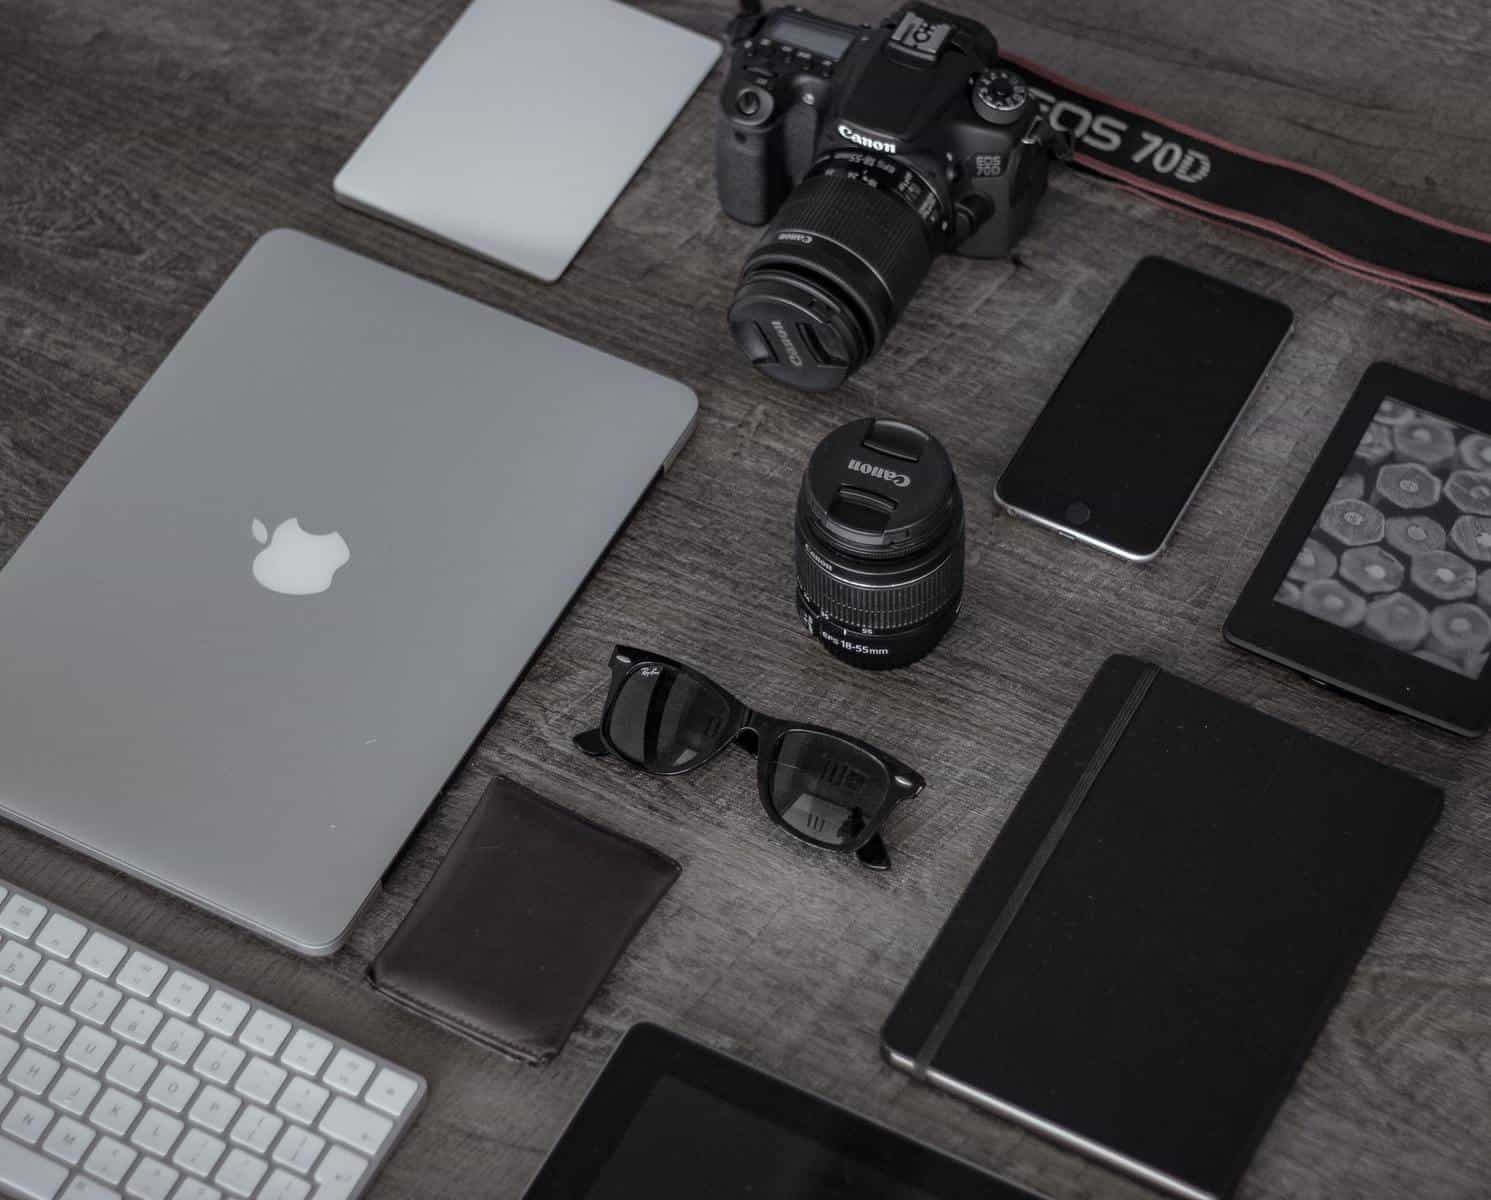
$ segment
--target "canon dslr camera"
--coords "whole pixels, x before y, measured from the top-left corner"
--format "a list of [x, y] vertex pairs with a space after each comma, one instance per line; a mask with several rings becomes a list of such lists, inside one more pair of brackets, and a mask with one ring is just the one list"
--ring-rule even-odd
[[733, 336], [759, 369], [781, 381], [812, 392], [834, 388], [879, 348], [939, 252], [986, 259], [1006, 255], [1025, 232], [1046, 186], [1051, 155], [1064, 150], [1064, 139], [1049, 128], [1021, 76], [1000, 63], [995, 36], [981, 24], [925, 4], [911, 4], [874, 27], [842, 25], [794, 7], [738, 17], [730, 32], [732, 55], [715, 142], [719, 196], [726, 214], [746, 224], [772, 223], [747, 259], [728, 317]]

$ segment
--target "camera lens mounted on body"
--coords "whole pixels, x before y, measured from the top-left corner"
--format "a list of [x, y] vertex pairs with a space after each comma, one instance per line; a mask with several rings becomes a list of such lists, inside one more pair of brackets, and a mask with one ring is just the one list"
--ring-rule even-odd
[[944, 232], [947, 207], [936, 187], [913, 166], [885, 152], [851, 146], [832, 149], [820, 157], [787, 199], [747, 260], [727, 317], [734, 337], [759, 370], [805, 391], [826, 391], [838, 386], [879, 348], [926, 275]]
[[798, 611], [808, 632], [836, 657], [861, 668], [888, 669], [913, 663], [935, 647], [957, 616], [963, 591], [965, 530], [963, 499], [949, 456], [935, 436], [901, 421], [867, 418], [844, 425], [827, 436], [813, 452], [803, 478], [796, 509], [795, 536]]

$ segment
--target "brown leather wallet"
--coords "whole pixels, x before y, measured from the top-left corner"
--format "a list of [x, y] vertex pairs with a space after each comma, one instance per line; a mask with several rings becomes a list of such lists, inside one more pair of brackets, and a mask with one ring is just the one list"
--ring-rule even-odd
[[480, 1043], [532, 1064], [553, 1059], [623, 951], [678, 875], [680, 865], [649, 847], [591, 822], [508, 780], [493, 779], [424, 893], [369, 968], [372, 985], [398, 1003]]

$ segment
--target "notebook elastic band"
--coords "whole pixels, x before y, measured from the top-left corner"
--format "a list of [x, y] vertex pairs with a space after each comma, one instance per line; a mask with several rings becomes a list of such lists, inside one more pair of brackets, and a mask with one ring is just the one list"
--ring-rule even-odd
[[1080, 776], [1026, 867], [1012, 893], [965, 970], [949, 1003], [917, 1054], [914, 1064], [914, 1073], [923, 1076], [1021, 909], [1114, 750], [1140, 707], [1158, 674], [1158, 668], [1147, 664], [1102, 741]]

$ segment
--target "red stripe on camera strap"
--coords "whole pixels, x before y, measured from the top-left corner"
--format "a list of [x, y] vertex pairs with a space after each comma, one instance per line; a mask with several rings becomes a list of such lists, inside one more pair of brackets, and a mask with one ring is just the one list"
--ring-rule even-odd
[[1073, 136], [1073, 166], [1164, 204], [1272, 240], [1327, 262], [1348, 273], [1408, 292], [1491, 326], [1491, 235], [1446, 222], [1377, 196], [1325, 172], [1237, 146], [1062, 78], [1027, 59], [1005, 55], [1027, 78], [1055, 129]]

